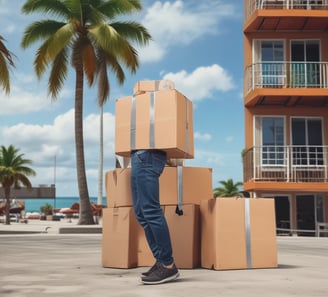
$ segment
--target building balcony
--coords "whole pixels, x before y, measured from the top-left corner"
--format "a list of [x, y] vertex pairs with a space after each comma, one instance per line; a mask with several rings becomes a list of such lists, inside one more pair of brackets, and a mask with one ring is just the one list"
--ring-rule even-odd
[[[317, 185], [323, 182], [325, 190], [328, 190], [328, 146], [266, 146], [252, 147], [245, 152], [243, 158], [243, 173], [245, 186], [243, 190], [253, 190], [260, 187], [261, 182], [265, 184], [264, 188], [275, 188], [281, 190], [290, 188], [291, 189], [304, 188], [310, 190], [309, 184], [314, 184], [318, 191], [322, 186]], [[292, 187], [287, 185], [292, 183]]]
[[328, 62], [264, 62], [250, 65], [246, 69], [244, 77], [244, 86], [245, 106], [266, 105], [284, 105], [288, 106], [299, 105], [324, 106], [328, 106]]
[[327, 27], [328, 22], [327, 18], [328, 14], [328, 0], [244, 0], [245, 10], [245, 17], [244, 32], [265, 31], [284, 31], [286, 30], [291, 31], [295, 30], [300, 31], [306, 31], [317, 30], [324, 31]]

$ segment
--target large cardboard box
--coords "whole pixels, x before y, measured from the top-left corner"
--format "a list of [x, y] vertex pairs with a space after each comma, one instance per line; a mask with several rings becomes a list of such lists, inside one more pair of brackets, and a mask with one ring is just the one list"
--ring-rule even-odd
[[277, 250], [274, 199], [260, 198], [220, 198], [201, 201], [200, 209], [201, 215], [201, 267], [218, 270], [240, 269], [261, 268], [272, 268], [277, 267]]
[[[152, 266], [155, 261], [149, 247], [142, 227], [136, 222], [134, 214], [131, 207], [119, 207], [117, 208], [108, 208], [104, 209], [103, 218], [103, 234], [102, 257], [103, 267], [120, 268], [130, 268], [138, 266]], [[173, 254], [177, 267], [182, 268], [191, 268], [198, 267], [200, 263], [200, 238], [199, 215], [199, 205], [188, 204], [183, 206], [183, 215], [179, 216], [175, 213], [176, 206], [163, 206], [163, 211], [169, 227], [172, 244]]]
[[184, 166], [180, 167], [176, 167], [166, 166], [160, 178], [160, 203], [163, 205], [176, 205], [179, 200], [181, 200], [183, 204], [193, 204], [200, 205], [201, 200], [206, 200], [213, 197], [212, 176], [212, 168], [202, 167], [188, 167]]
[[150, 249], [147, 241], [145, 236], [144, 229], [139, 225], [136, 232], [137, 236], [137, 260], [138, 266], [142, 267], [143, 266], [152, 266], [155, 262], [156, 261]]
[[147, 92], [134, 96], [130, 96], [116, 100], [115, 135], [115, 151], [117, 155], [129, 157], [131, 150], [142, 149], [158, 149], [166, 151], [169, 158], [179, 158], [188, 159], [194, 157], [193, 115], [193, 109], [192, 102], [181, 93], [175, 90], [161, 90], [154, 92]]
[[104, 208], [103, 210], [102, 249], [102, 263], [103, 267], [122, 268], [131, 268], [137, 266], [137, 235], [135, 231], [138, 227], [138, 223], [134, 215], [132, 207], [121, 207], [119, 208]]
[[[175, 211], [177, 206], [170, 205], [164, 207], [164, 213], [170, 232], [174, 259], [177, 267], [183, 269], [187, 269], [199, 267], [200, 263], [200, 236], [199, 213], [199, 205], [187, 204], [183, 206], [183, 215], [177, 215]], [[138, 229], [138, 266], [151, 266], [154, 264], [155, 260], [148, 245], [143, 229]]]
[[132, 200], [131, 185], [130, 179], [131, 177], [131, 168], [126, 168], [122, 169], [118, 168], [113, 170], [105, 172], [105, 187], [106, 193], [107, 207], [111, 207], [132, 206], [133, 204]]
[[175, 89], [175, 86], [173, 82], [169, 80], [151, 80], [149, 81], [138, 81], [134, 86], [133, 91], [133, 95], [138, 95], [147, 92], [149, 92], [161, 90]]
[[183, 215], [177, 215], [175, 211], [177, 206], [165, 206], [165, 215], [170, 232], [172, 244], [173, 254], [174, 259], [176, 264], [178, 268], [192, 268], [199, 267], [200, 263], [200, 242], [199, 205], [191, 204], [184, 204], [183, 207]]
[[[180, 197], [183, 204], [195, 204], [199, 205], [201, 200], [207, 200], [213, 197], [212, 176], [212, 169], [204, 167], [176, 167], [166, 166], [163, 171], [159, 179], [160, 201], [160, 205], [176, 205]], [[111, 171], [107, 171], [105, 175], [105, 182], [106, 190], [107, 206], [111, 207], [132, 206], [132, 199], [130, 178], [131, 174], [131, 168], [126, 168], [122, 169], [115, 169]]]

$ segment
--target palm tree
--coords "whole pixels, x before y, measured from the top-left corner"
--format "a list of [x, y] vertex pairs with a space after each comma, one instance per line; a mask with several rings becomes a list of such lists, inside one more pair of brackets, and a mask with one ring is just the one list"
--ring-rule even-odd
[[1, 35], [0, 38], [0, 86], [2, 86], [6, 93], [7, 94], [9, 94], [10, 90], [10, 80], [9, 71], [10, 67], [14, 67], [13, 56], [14, 56], [6, 47], [4, 43], [4, 39]]
[[243, 183], [242, 182], [238, 182], [234, 183], [233, 180], [234, 179], [228, 179], [227, 181], [223, 181], [223, 180], [219, 182], [222, 186], [223, 187], [218, 187], [214, 189], [214, 197], [231, 197], [239, 195], [239, 187], [243, 185]]
[[98, 102], [101, 107], [109, 97], [110, 88], [108, 76], [108, 69], [114, 72], [119, 84], [123, 84], [125, 77], [121, 63], [133, 73], [135, 73], [139, 65], [137, 50], [132, 46], [131, 41], [141, 45], [146, 45], [151, 38], [147, 30], [137, 22], [129, 21], [118, 21], [123, 15], [142, 10], [140, 0], [51, 0], [27, 0], [21, 10], [27, 14], [35, 12], [39, 12], [59, 18], [59, 21], [50, 19], [38, 21], [31, 24], [25, 30], [22, 41], [23, 49], [39, 41], [43, 42], [37, 51], [34, 63], [35, 70], [39, 80], [47, 68], [52, 62], [48, 84], [48, 89], [52, 99], [55, 100], [65, 80], [68, 69], [68, 61], [70, 57], [75, 74], [75, 140], [77, 175], [80, 204], [80, 218], [78, 224], [94, 224], [88, 191], [85, 167], [83, 136], [83, 86], [85, 76], [90, 87], [97, 80], [98, 84]]
[[5, 210], [6, 218], [5, 223], [10, 225], [10, 219], [9, 215], [10, 209], [10, 193], [12, 187], [19, 187], [23, 185], [28, 188], [31, 188], [31, 183], [28, 178], [28, 176], [35, 176], [35, 171], [26, 165], [32, 164], [32, 161], [28, 159], [25, 159], [23, 154], [19, 154], [19, 150], [12, 145], [7, 148], [1, 145], [0, 156], [0, 183], [4, 190], [6, 205], [6, 212]]

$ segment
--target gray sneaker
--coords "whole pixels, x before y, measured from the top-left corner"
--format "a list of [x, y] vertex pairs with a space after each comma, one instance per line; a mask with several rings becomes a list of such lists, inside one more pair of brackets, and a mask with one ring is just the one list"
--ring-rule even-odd
[[154, 265], [151, 267], [150, 268], [148, 271], [142, 273], [141, 272], [142, 276], [147, 276], [151, 274], [157, 267], [157, 265], [160, 263], [156, 261]]
[[179, 277], [179, 272], [177, 268], [174, 263], [173, 268], [166, 268], [162, 263], [158, 263], [152, 272], [147, 276], [143, 276], [141, 279], [144, 285], [145, 284], [160, 284], [175, 280]]

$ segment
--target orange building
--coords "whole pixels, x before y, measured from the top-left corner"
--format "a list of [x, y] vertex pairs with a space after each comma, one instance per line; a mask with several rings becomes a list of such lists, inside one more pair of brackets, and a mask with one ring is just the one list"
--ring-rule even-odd
[[328, 0], [244, 0], [244, 97], [245, 123], [245, 148], [243, 155], [244, 190], [250, 193], [252, 197], [275, 197], [277, 228], [288, 229], [288, 233], [302, 235], [315, 235], [314, 230], [328, 222]]

